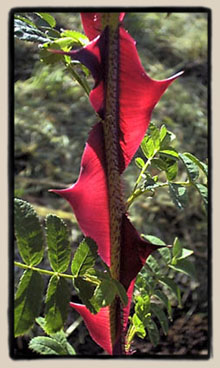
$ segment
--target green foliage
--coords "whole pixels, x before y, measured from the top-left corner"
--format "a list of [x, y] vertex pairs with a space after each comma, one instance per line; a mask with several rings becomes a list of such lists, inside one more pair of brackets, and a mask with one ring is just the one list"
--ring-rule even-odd
[[67, 317], [67, 310], [70, 297], [70, 290], [67, 281], [61, 277], [55, 275], [51, 277], [47, 290], [46, 298], [45, 321], [46, 321], [45, 328], [47, 332], [52, 333], [58, 331], [63, 328], [65, 322]]
[[43, 257], [44, 249], [44, 235], [38, 218], [36, 213], [33, 208], [28, 202], [17, 199], [15, 199], [14, 204], [14, 219], [15, 233], [17, 241], [18, 248], [21, 256], [23, 260], [26, 264], [31, 266], [38, 265], [41, 261]]
[[[175, 136], [172, 132], [168, 131], [164, 124], [159, 128], [152, 122], [141, 144], [142, 152], [147, 161], [140, 157], [135, 158], [135, 162], [137, 166], [141, 170], [130, 196], [127, 201], [128, 208], [136, 199], [138, 197], [143, 194], [150, 196], [154, 195], [154, 191], [167, 186], [169, 189], [170, 198], [176, 207], [179, 209], [185, 208], [188, 202], [188, 190], [192, 187], [196, 189], [200, 194], [207, 209], [207, 186], [200, 182], [200, 171], [203, 176], [202, 180], [207, 179], [207, 165], [202, 162], [194, 156], [188, 153], [179, 153], [174, 146], [175, 142]], [[181, 162], [183, 163], [186, 170], [187, 180], [179, 182], [174, 180], [178, 177], [179, 167]], [[164, 173], [167, 181], [164, 181]], [[157, 171], [157, 175], [155, 175], [155, 168]]]
[[23, 274], [20, 280], [15, 297], [14, 327], [14, 333], [15, 337], [22, 335], [28, 332], [33, 325], [35, 319], [38, 315], [40, 311], [41, 303], [43, 296], [43, 281], [41, 275], [37, 272], [27, 269]]
[[[85, 99], [72, 81], [65, 74], [66, 69], [88, 95], [90, 89], [88, 85], [88, 71], [80, 64], [71, 63], [70, 58], [50, 53], [49, 49], [67, 50], [72, 46], [81, 46], [87, 43], [88, 39], [78, 32], [65, 30], [61, 32], [54, 28], [56, 22], [54, 17], [46, 13], [36, 13], [37, 18], [26, 14], [16, 15], [15, 30], [17, 39], [41, 43], [41, 60], [47, 65], [43, 67], [36, 64], [33, 77], [25, 81], [18, 81], [15, 87], [16, 101], [16, 151], [19, 156], [28, 155], [27, 167], [21, 171], [20, 179], [50, 176], [54, 180], [58, 182], [65, 180], [68, 184], [72, 179], [73, 173], [67, 170], [69, 161], [77, 172], [77, 166], [84, 140], [83, 135], [89, 126], [84, 127], [80, 124], [73, 124], [74, 120], [81, 121], [81, 115], [87, 115], [82, 120], [91, 122], [90, 112], [84, 104]], [[207, 207], [207, 186], [205, 182], [207, 175], [207, 166], [195, 156], [206, 158], [206, 87], [204, 82], [194, 74], [190, 78], [187, 74], [183, 82], [179, 81], [165, 95], [160, 103], [161, 108], [154, 113], [155, 118], [166, 123], [167, 127], [163, 124], [159, 130], [156, 126], [151, 126], [142, 144], [140, 155], [135, 161], [141, 172], [140, 179], [128, 200], [128, 206], [142, 194], [148, 199], [156, 194], [160, 197], [161, 188], [168, 187], [170, 199], [178, 210], [186, 207], [191, 189], [198, 191]], [[163, 13], [135, 14], [130, 13], [125, 18], [133, 36], [140, 35], [138, 46], [151, 76], [159, 79], [173, 73], [173, 68], [182, 68], [186, 61], [198, 60], [198, 68], [206, 63], [207, 47], [206, 28], [206, 14], [174, 13], [167, 20]], [[180, 304], [180, 290], [173, 281], [176, 272], [183, 272], [187, 275], [195, 276], [194, 268], [187, 258], [193, 253], [190, 249], [182, 248], [178, 240], [174, 240], [172, 251], [167, 248], [160, 249], [161, 260], [152, 256], [138, 277], [136, 284], [136, 292], [141, 295], [136, 304], [138, 313], [133, 315], [131, 325], [132, 330], [130, 344], [136, 332], [142, 339], [147, 332], [152, 343], [157, 346], [159, 335], [157, 325], [166, 333], [167, 325], [165, 310], [169, 320], [172, 320], [172, 305], [174, 299]], [[78, 249], [75, 254], [76, 260], [72, 266], [74, 282], [82, 302], [90, 304], [94, 314], [111, 299], [108, 290], [117, 288], [109, 279], [108, 271], [102, 277], [94, 267], [96, 256], [90, 258], [91, 263], [84, 263], [84, 250], [76, 256]], [[64, 354], [65, 349], [53, 336], [63, 333], [61, 331], [43, 340], [34, 340], [35, 350], [42, 354]], [[54, 272], [65, 272], [68, 255], [64, 256], [57, 245], [57, 251], [50, 263]], [[40, 262], [42, 255], [33, 248], [24, 251], [23, 242], [19, 250], [24, 262], [29, 265], [29, 252], [31, 252], [31, 260], [36, 258], [32, 266]], [[16, 185], [16, 189], [21, 195], [42, 190], [42, 185], [33, 186], [25, 184], [20, 180]], [[64, 27], [71, 27], [73, 23], [78, 25], [75, 15], [65, 15]], [[121, 300], [125, 297], [124, 290], [119, 284], [116, 294], [121, 294]], [[56, 261], [66, 258], [66, 263], [61, 261], [61, 270], [57, 271]], [[181, 154], [181, 142], [186, 149], [194, 152]], [[55, 18], [62, 24], [63, 19], [62, 14], [56, 13]], [[22, 231], [20, 235], [16, 233], [17, 245], [24, 235]], [[27, 304], [24, 292], [20, 306]], [[166, 128], [173, 128], [178, 140], [174, 141], [175, 135]], [[67, 130], [63, 132], [60, 122], [65, 124]], [[187, 181], [183, 176], [182, 167], [186, 171]], [[155, 237], [147, 236], [148, 240], [155, 242]], [[147, 314], [140, 313], [141, 308], [148, 310]], [[74, 158], [69, 152], [79, 152]], [[26, 55], [21, 67], [28, 62]], [[78, 139], [70, 140], [68, 136], [74, 136]], [[197, 234], [203, 236], [203, 232], [199, 230]], [[175, 101], [172, 107], [169, 101]], [[57, 228], [57, 240], [60, 235]], [[66, 281], [60, 274], [60, 280]], [[54, 295], [58, 292], [54, 286]], [[160, 287], [157, 281], [160, 277]], [[168, 223], [171, 231], [172, 224]], [[203, 68], [201, 74], [204, 79]], [[42, 107], [42, 100], [46, 101]], [[156, 215], [161, 214], [159, 209]], [[31, 145], [34, 140], [35, 146]], [[54, 281], [57, 276], [53, 275]]]
[[[43, 231], [38, 217], [30, 204], [20, 199], [15, 199], [16, 219], [16, 237], [19, 244], [18, 249], [25, 263], [15, 262], [15, 265], [26, 270], [23, 274], [19, 283], [15, 298], [15, 335], [18, 336], [25, 334], [33, 326], [35, 318], [39, 315], [43, 299], [43, 282], [40, 274], [45, 274], [50, 276], [49, 282], [47, 288], [45, 302], [45, 318], [44, 329], [47, 334], [53, 334], [63, 329], [67, 318], [68, 306], [70, 298], [70, 289], [67, 279], [72, 280], [77, 293], [84, 304], [89, 308], [92, 313], [97, 313], [101, 307], [110, 305], [117, 295], [125, 307], [128, 301], [126, 292], [120, 282], [111, 278], [109, 269], [105, 263], [101, 260], [97, 253], [97, 245], [92, 239], [86, 238], [82, 241], [77, 249], [71, 262], [71, 274], [64, 273], [67, 269], [70, 262], [70, 247], [66, 225], [59, 217], [50, 214], [46, 217], [45, 224], [46, 240], [47, 244], [49, 261], [52, 271], [34, 267], [37, 264], [42, 260], [44, 250], [42, 241], [43, 237]], [[34, 341], [30, 348], [37, 350], [45, 350], [44, 354], [49, 354], [50, 348], [57, 346], [51, 339], [47, 338]], [[97, 262], [102, 269], [96, 267]], [[39, 249], [38, 240], [41, 246]]]
[[160, 339], [160, 327], [164, 334], [167, 335], [169, 326], [169, 320], [172, 321], [172, 305], [175, 300], [179, 308], [182, 308], [181, 293], [180, 287], [175, 283], [175, 273], [180, 272], [195, 279], [196, 275], [193, 263], [186, 259], [192, 255], [192, 251], [182, 247], [178, 238], [175, 238], [172, 247], [166, 247], [162, 240], [152, 235], [142, 235], [142, 237], [151, 242], [162, 246], [158, 251], [157, 255], [150, 255], [147, 260], [145, 265], [139, 274], [136, 280], [134, 298], [135, 304], [133, 316], [130, 319], [130, 323], [126, 338], [126, 349], [129, 350], [135, 335], [143, 339], [147, 335], [153, 346], [158, 346]]
[[29, 343], [29, 348], [35, 352], [40, 354], [43, 355], [76, 355], [76, 353], [73, 347], [68, 343], [66, 335], [64, 331], [63, 330], [55, 333], [48, 333], [48, 332], [45, 327], [46, 323], [45, 319], [39, 316], [36, 320], [37, 324], [38, 323], [45, 333], [49, 335], [49, 337], [45, 336], [40, 336], [32, 338]]
[[50, 262], [51, 268], [52, 266], [53, 271], [61, 273], [66, 271], [68, 267], [70, 260], [70, 255], [71, 251], [69, 242], [68, 237], [67, 229], [65, 223], [58, 217], [54, 215], [48, 215], [46, 218], [46, 229], [47, 239], [48, 251], [48, 255]]

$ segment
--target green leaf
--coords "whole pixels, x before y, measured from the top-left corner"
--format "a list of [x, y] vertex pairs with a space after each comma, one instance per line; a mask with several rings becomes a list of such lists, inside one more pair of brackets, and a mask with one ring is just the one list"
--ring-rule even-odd
[[169, 182], [168, 184], [169, 186], [169, 191], [171, 198], [173, 202], [179, 209], [183, 209], [186, 205], [188, 198], [187, 191], [186, 187], [183, 186], [179, 184]]
[[182, 253], [182, 247], [177, 237], [176, 237], [174, 241], [172, 251], [173, 257], [178, 258]]
[[143, 183], [140, 189], [144, 191], [149, 190], [149, 191], [154, 189], [160, 186], [161, 185], [156, 183], [158, 182], [155, 181], [153, 177], [152, 177], [148, 174], [146, 174], [146, 178]]
[[176, 261], [175, 264], [171, 264], [168, 266], [176, 271], [181, 272], [195, 279], [196, 278], [196, 274], [194, 264], [188, 260], [184, 259], [180, 259]]
[[176, 258], [179, 259], [184, 259], [190, 256], [194, 253], [193, 251], [185, 248], [182, 248], [182, 250], [181, 255]]
[[167, 169], [167, 166], [164, 160], [160, 158], [153, 158], [151, 161], [151, 165], [152, 167], [163, 171]]
[[150, 318], [148, 318], [146, 325], [146, 326], [150, 340], [154, 347], [156, 347], [158, 345], [160, 338], [159, 332], [157, 326], [154, 321]]
[[[62, 330], [55, 333], [49, 333], [49, 334], [50, 336], [60, 344], [62, 345], [68, 355], [75, 355], [76, 353], [73, 347], [68, 343], [65, 332]], [[37, 317], [39, 318], [36, 318], [36, 321], [45, 333], [48, 333], [48, 331], [46, 329], [46, 323], [45, 318], [41, 317]]]
[[164, 276], [159, 279], [159, 281], [160, 283], [166, 286], [171, 290], [173, 294], [176, 298], [178, 302], [178, 306], [181, 307], [182, 307], [181, 302], [181, 293], [179, 288], [175, 282], [171, 279], [167, 277]]
[[162, 125], [160, 129], [160, 135], [159, 133], [160, 143], [162, 143], [167, 134], [167, 129], [165, 125]]
[[126, 306], [128, 302], [128, 299], [126, 291], [123, 285], [117, 280], [112, 279], [112, 281], [114, 284], [116, 289], [116, 293], [120, 298], [123, 305], [124, 306]]
[[159, 274], [161, 269], [161, 268], [159, 264], [155, 258], [151, 255], [147, 258], [146, 264], [150, 267], [150, 269], [154, 272], [152, 273]]
[[116, 289], [114, 284], [109, 280], [103, 280], [97, 287], [92, 298], [90, 300], [92, 304], [96, 303], [99, 307], [99, 308], [108, 306], [109, 305], [112, 303], [116, 295]]
[[90, 238], [85, 238], [80, 244], [76, 251], [72, 262], [71, 269], [73, 276], [75, 277], [84, 275], [88, 269], [93, 267], [95, 263], [97, 256], [97, 248], [98, 250], [96, 243]]
[[68, 283], [64, 278], [55, 276], [54, 274], [51, 278], [48, 286], [46, 298], [45, 324], [45, 328], [48, 334], [54, 333], [62, 329], [66, 320], [67, 316], [67, 311], [70, 297], [70, 293]]
[[168, 324], [168, 320], [162, 308], [155, 303], [151, 303], [150, 308], [152, 312], [158, 319], [161, 325], [163, 331], [166, 336], [168, 333], [169, 326]]
[[136, 332], [138, 336], [139, 337], [143, 339], [146, 335], [145, 327], [144, 326], [142, 322], [136, 314], [135, 313], [132, 317], [132, 322], [135, 327]]
[[166, 162], [166, 174], [168, 181], [170, 181], [174, 180], [178, 173], [178, 163], [172, 160], [167, 159]]
[[166, 157], [171, 158], [174, 160], [178, 160], [179, 158], [178, 152], [174, 149], [171, 147], [166, 147], [168, 148], [159, 151], [159, 154]]
[[42, 43], [49, 42], [50, 40], [45, 34], [35, 27], [34, 27], [30, 24], [27, 23], [27, 22], [20, 19], [15, 19], [14, 22], [14, 31], [15, 37], [20, 39], [20, 40], [33, 42]]
[[94, 285], [92, 283], [85, 280], [80, 277], [78, 277], [74, 279], [74, 285], [81, 300], [83, 304], [85, 304], [88, 309], [89, 309], [91, 313], [95, 314], [99, 311], [100, 307], [97, 304], [95, 300], [96, 299], [92, 299], [95, 289]]
[[32, 266], [38, 265], [41, 261], [43, 257], [44, 253], [44, 235], [39, 220], [35, 211], [31, 205], [27, 202], [19, 199], [14, 199], [14, 218], [15, 234], [17, 242], [18, 249], [23, 260], [25, 264]]
[[56, 21], [55, 19], [51, 14], [47, 13], [42, 13], [37, 12], [36, 14], [45, 21], [53, 28], [56, 26]]
[[135, 162], [138, 168], [142, 169], [144, 167], [145, 163], [143, 159], [139, 157], [137, 157], [136, 159], [135, 157]]
[[190, 181], [194, 182], [195, 181], [196, 181], [199, 175], [199, 171], [198, 167], [187, 155], [183, 154], [179, 154], [179, 156], [187, 170], [187, 171]]
[[192, 161], [203, 171], [206, 176], [208, 176], [208, 168], [207, 164], [204, 163], [197, 158], [193, 155], [190, 153], [184, 153], [184, 155]]
[[26, 270], [21, 277], [15, 297], [14, 327], [14, 331], [15, 337], [22, 335], [29, 331], [33, 325], [36, 317], [38, 316], [43, 298], [43, 290], [44, 284], [41, 276], [38, 272], [30, 270]]
[[171, 304], [167, 296], [160, 290], [155, 290], [154, 293], [155, 296], [164, 304], [167, 309], [169, 319], [172, 321], [172, 309]]
[[145, 295], [143, 296], [141, 295], [137, 297], [136, 296], [135, 312], [138, 317], [142, 322], [145, 327], [146, 324], [146, 319], [148, 318], [150, 310], [150, 297], [149, 295]]
[[31, 26], [35, 28], [37, 28], [36, 26], [31, 20], [24, 17], [20, 15], [16, 15], [15, 14], [14, 19], [17, 19], [25, 23], [26, 23]]
[[167, 264], [169, 264], [171, 261], [171, 254], [170, 249], [167, 248], [166, 247], [158, 249], [158, 251], [161, 255], [163, 259], [166, 263]]
[[145, 239], [151, 243], [157, 245], [165, 245], [165, 243], [159, 238], [155, 236], [151, 235], [147, 235], [141, 234], [141, 236], [144, 240]]
[[65, 332], [62, 329], [61, 331], [54, 333], [56, 334], [51, 335], [52, 338], [62, 345], [63, 349], [66, 351], [66, 355], [76, 355], [76, 353], [73, 347], [68, 343]]
[[153, 140], [154, 150], [154, 151], [158, 151], [160, 147], [160, 132], [158, 128], [155, 124], [151, 122], [148, 129], [148, 136], [149, 134], [152, 140]]
[[202, 198], [205, 206], [206, 210], [208, 209], [208, 190], [206, 186], [202, 184], [197, 183], [196, 185], [195, 183], [195, 186]]
[[73, 39], [74, 43], [77, 43], [81, 45], [82, 46], [84, 46], [89, 43], [89, 40], [87, 36], [77, 31], [71, 30], [66, 30], [61, 33], [61, 37], [69, 37]]
[[55, 215], [49, 214], [46, 218], [46, 230], [48, 250], [48, 255], [51, 267], [56, 272], [62, 273], [66, 271], [69, 265], [71, 252], [70, 245], [68, 238], [68, 233], [67, 228], [64, 222], [60, 218]]
[[154, 156], [154, 144], [153, 139], [149, 136], [145, 136], [145, 137], [142, 142], [141, 145], [141, 147], [142, 151], [146, 158], [150, 159], [151, 158]]
[[52, 337], [38, 336], [39, 337], [35, 337], [30, 341], [29, 346], [29, 348], [37, 353], [38, 353], [42, 355], [68, 355], [66, 349], [57, 341], [53, 338]]
[[[47, 64], [54, 64], [58, 62], [65, 62], [65, 60], [64, 55], [60, 54], [53, 53], [48, 51], [48, 44], [46, 44], [45, 47], [43, 47], [41, 48], [39, 53], [40, 57], [40, 60]], [[50, 46], [51, 49], [55, 49], [60, 50], [60, 46], [54, 43]]]
[[165, 136], [163, 139], [162, 136], [164, 133], [163, 131], [160, 137], [160, 149], [163, 149], [161, 150], [168, 148], [170, 144], [176, 137], [172, 132], [168, 131], [167, 131]]

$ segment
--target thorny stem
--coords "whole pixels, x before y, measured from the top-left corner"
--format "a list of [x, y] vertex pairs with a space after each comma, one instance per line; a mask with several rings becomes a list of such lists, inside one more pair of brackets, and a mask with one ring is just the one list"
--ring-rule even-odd
[[[107, 169], [107, 179], [109, 199], [110, 234], [111, 247], [110, 254], [111, 263], [110, 266], [110, 272], [113, 279], [120, 280], [120, 258], [122, 217], [125, 210], [125, 206], [123, 200], [119, 163], [119, 123], [118, 94], [119, 82], [118, 78], [119, 62], [119, 25], [118, 21], [119, 13], [105, 13], [102, 18], [103, 27], [108, 26], [108, 55], [106, 77], [106, 87], [105, 114], [103, 124], [106, 163]], [[116, 345], [117, 354], [123, 354], [122, 340], [115, 345], [117, 339], [118, 339], [117, 335], [121, 328], [119, 328], [119, 322], [119, 311], [121, 307], [118, 299], [116, 298], [110, 306], [110, 316], [111, 334], [113, 346], [113, 354], [115, 354], [114, 350]]]

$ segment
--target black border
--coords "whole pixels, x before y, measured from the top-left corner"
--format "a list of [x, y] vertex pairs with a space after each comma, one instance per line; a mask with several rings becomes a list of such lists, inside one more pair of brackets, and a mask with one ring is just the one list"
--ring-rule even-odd
[[8, 110], [9, 117], [8, 132], [8, 180], [9, 184], [8, 189], [9, 196], [8, 200], [9, 206], [9, 227], [8, 231], [9, 237], [9, 246], [8, 250], [9, 258], [9, 299], [8, 314], [9, 332], [8, 336], [9, 346], [9, 356], [14, 360], [63, 359], [96, 359], [104, 360], [109, 359], [152, 360], [203, 360], [207, 360], [213, 357], [213, 321], [212, 310], [213, 306], [212, 291], [212, 186], [209, 184], [208, 209], [208, 309], [208, 323], [209, 327], [208, 334], [208, 354], [204, 355], [174, 355], [124, 356], [96, 356], [92, 355], [60, 356], [49, 355], [32, 357], [34, 355], [18, 356], [14, 355], [14, 339], [13, 330], [14, 320], [13, 316], [14, 306], [14, 240], [13, 232], [14, 226], [13, 210], [14, 190], [14, 80], [13, 76], [14, 72], [14, 51], [13, 28], [13, 17], [16, 12], [48, 12], [59, 13], [64, 12], [68, 13], [73, 12], [100, 12], [104, 11], [119, 12], [123, 11], [132, 12], [167, 12], [184, 13], [182, 12], [195, 13], [206, 13], [208, 22], [208, 53], [207, 57], [208, 65], [208, 97], [207, 101], [208, 123], [208, 149], [209, 167], [208, 176], [210, 184], [212, 177], [212, 113], [211, 108], [212, 100], [211, 96], [212, 78], [212, 67], [211, 63], [212, 43], [212, 12], [210, 8], [198, 6], [169, 6], [147, 7], [131, 7], [127, 6], [121, 7], [96, 7], [75, 7], [32, 6], [28, 7], [14, 7], [9, 11], [8, 26], [8, 41], [9, 47], [8, 51], [9, 67], [9, 73], [8, 77], [9, 83], [8, 99], [9, 103]]

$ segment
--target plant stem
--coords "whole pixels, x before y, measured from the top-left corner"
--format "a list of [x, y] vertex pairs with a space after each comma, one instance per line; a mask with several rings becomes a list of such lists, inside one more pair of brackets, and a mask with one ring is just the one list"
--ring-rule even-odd
[[62, 277], [72, 279], [75, 277], [72, 275], [56, 272], [43, 269], [38, 268], [33, 266], [28, 265], [15, 261], [14, 260], [14, 265], [15, 265], [20, 268], [34, 270], [32, 271], [37, 271], [37, 272], [51, 276], [57, 275], [55, 276]]
[[[153, 188], [147, 188], [146, 190], [136, 189], [134, 188], [133, 192], [127, 200], [127, 204], [126, 208], [128, 209], [132, 203], [133, 203], [136, 198], [143, 194], [149, 193], [149, 196], [153, 196], [150, 193], [152, 189]], [[166, 183], [160, 183], [155, 185], [155, 190], [156, 188], [160, 188], [167, 187], [169, 184], [169, 182], [164, 182]], [[174, 184], [184, 186], [190, 186], [193, 184], [190, 182], [175, 182], [177, 183], [172, 183]], [[139, 181], [140, 183], [140, 180]], [[137, 189], [137, 186], [136, 187]]]

